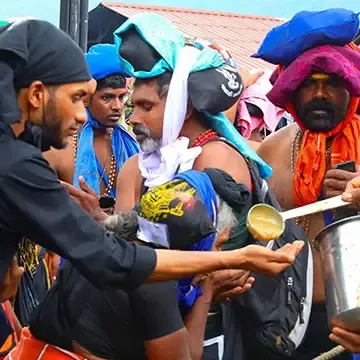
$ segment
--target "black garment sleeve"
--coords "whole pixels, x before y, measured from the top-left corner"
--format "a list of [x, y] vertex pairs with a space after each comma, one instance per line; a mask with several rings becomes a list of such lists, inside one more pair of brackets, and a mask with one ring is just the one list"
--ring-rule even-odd
[[175, 332], [184, 327], [184, 325], [178, 305], [177, 294], [177, 282], [168, 282], [166, 283], [145, 284], [129, 295], [130, 297], [129, 301], [137, 327], [142, 333], [142, 338], [145, 340], [150, 340], [160, 338]]
[[49, 166], [45, 159], [39, 154], [22, 159], [11, 166], [0, 185], [0, 194], [3, 204], [8, 210], [8, 214], [3, 221], [7, 222], [8, 228], [22, 236], [26, 236], [40, 245], [51, 250], [67, 259], [91, 282], [100, 288], [121, 288], [125, 290], [131, 290], [136, 288], [146, 280], [152, 272], [156, 264], [156, 252], [152, 249], [132, 244], [118, 238], [114, 235], [108, 233], [72, 200], [68, 193], [60, 184], [55, 173]]

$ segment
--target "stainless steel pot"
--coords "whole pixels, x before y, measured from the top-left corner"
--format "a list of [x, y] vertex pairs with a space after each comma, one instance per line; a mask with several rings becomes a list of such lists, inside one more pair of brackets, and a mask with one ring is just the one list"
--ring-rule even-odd
[[323, 276], [325, 287], [327, 312], [329, 324], [331, 323], [351, 331], [360, 332], [360, 216], [355, 216], [334, 223], [324, 228], [315, 238], [315, 247], [320, 251]]

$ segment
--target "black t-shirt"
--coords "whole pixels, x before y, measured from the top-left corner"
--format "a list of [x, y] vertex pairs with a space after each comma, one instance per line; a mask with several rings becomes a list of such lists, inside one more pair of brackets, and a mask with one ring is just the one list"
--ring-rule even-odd
[[134, 289], [144, 282], [154, 269], [156, 262], [156, 254], [153, 249], [140, 246], [123, 241], [108, 233], [72, 200], [68, 193], [60, 184], [55, 173], [43, 157], [39, 149], [20, 140], [15, 139], [10, 128], [0, 124], [0, 239], [0, 286], [22, 237], [26, 237], [69, 260], [85, 276], [99, 288], [120, 288], [128, 290]]
[[108, 359], [128, 359], [141, 360], [145, 359], [144, 341], [159, 338], [172, 333], [184, 327], [177, 302], [177, 287], [176, 282], [145, 284], [128, 294], [121, 290], [113, 291], [101, 291], [90, 283], [75, 269], [68, 262], [59, 274], [57, 280], [44, 300], [32, 314], [30, 322], [30, 330], [36, 338], [68, 350], [72, 349], [73, 340], [94, 355]]

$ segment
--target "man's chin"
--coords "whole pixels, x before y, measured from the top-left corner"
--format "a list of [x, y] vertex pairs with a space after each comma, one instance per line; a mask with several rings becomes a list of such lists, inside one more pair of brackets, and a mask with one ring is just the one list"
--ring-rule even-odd
[[309, 130], [313, 132], [327, 132], [332, 130], [342, 121], [336, 122], [332, 119], [328, 119], [319, 117], [311, 117], [313, 118], [309, 119], [303, 123], [304, 127]]
[[138, 140], [140, 148], [143, 153], [147, 153], [148, 154], [156, 151], [160, 149], [160, 143], [154, 140], [150, 140], [148, 137], [146, 140], [139, 142]]
[[112, 128], [118, 126], [120, 122], [120, 117], [110, 117], [103, 121], [99, 121], [99, 123], [103, 126], [107, 128]]
[[51, 147], [56, 149], [59, 150], [65, 149], [68, 145], [69, 143], [69, 139], [67, 136], [66, 138], [60, 139], [57, 140], [52, 142], [50, 145]]

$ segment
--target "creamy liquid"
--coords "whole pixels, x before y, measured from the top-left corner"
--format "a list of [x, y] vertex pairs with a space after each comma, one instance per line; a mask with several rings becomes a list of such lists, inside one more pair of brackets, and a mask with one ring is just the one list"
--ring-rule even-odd
[[282, 226], [274, 219], [270, 215], [268, 211], [260, 212], [262, 211], [257, 211], [251, 213], [249, 217], [248, 228], [251, 233], [257, 240], [264, 241], [268, 241], [276, 239], [280, 237], [282, 233]]

